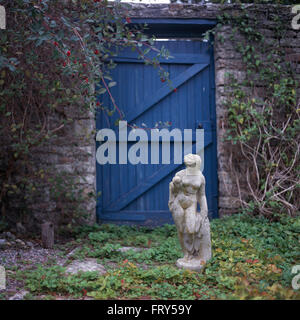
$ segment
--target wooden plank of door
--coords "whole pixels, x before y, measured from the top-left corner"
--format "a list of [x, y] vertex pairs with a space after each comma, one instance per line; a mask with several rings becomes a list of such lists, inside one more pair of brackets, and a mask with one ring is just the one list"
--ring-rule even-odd
[[[154, 172], [151, 176], [148, 177], [135, 187], [129, 191], [118, 198], [118, 200], [107, 205], [102, 211], [119, 211], [121, 210], [132, 202], [156, 184], [169, 174], [183, 164], [169, 164], [163, 166], [158, 170]], [[211, 134], [208, 134], [206, 140], [205, 138], [205, 143], [204, 148], [205, 148], [212, 143], [212, 138]]]
[[[136, 108], [127, 114], [124, 119], [129, 123], [145, 112], [153, 106], [159, 102], [167, 96], [173, 92], [166, 83], [153, 95], [147, 97], [141, 105], [143, 106], [138, 109]], [[183, 72], [173, 79], [171, 81], [174, 88], [177, 88], [183, 84], [187, 81], [192, 77], [206, 68], [210, 64], [195, 64]]]

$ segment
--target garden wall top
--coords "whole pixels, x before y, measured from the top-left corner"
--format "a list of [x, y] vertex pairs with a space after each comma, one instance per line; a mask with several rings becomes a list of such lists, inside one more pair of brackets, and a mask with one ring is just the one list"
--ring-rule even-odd
[[138, 18], [193, 18], [212, 19], [216, 19], [220, 13], [228, 10], [233, 14], [239, 14], [241, 10], [248, 10], [250, 14], [252, 12], [266, 14], [278, 13], [277, 9], [284, 9], [281, 15], [284, 14], [289, 17], [293, 17], [292, 16], [291, 10], [285, 10], [288, 8], [293, 6], [285, 5], [277, 5], [251, 4], [229, 4], [225, 5], [215, 4], [206, 4], [202, 5], [196, 4], [180, 4], [175, 3], [171, 4], [130, 4], [130, 16]]

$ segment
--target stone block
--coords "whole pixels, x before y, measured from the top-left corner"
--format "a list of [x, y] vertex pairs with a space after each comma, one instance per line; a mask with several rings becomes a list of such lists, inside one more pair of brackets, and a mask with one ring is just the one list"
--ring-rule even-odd
[[234, 197], [229, 197], [230, 196], [226, 197], [219, 197], [219, 207], [229, 209], [236, 209], [240, 207], [240, 202], [238, 198]]

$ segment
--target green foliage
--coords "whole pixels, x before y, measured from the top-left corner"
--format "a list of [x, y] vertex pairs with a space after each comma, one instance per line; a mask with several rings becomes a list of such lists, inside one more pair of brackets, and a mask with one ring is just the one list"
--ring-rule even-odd
[[110, 272], [108, 275], [100, 278], [96, 283], [100, 286], [99, 290], [89, 293], [89, 295], [99, 299], [115, 298], [117, 296], [124, 296], [130, 299], [138, 298], [142, 296], [150, 297], [153, 299], [176, 299], [179, 297], [182, 299], [193, 299], [193, 292], [197, 287], [197, 281], [195, 276], [189, 271], [178, 270], [177, 268], [165, 265], [152, 268], [148, 270], [144, 270], [129, 262], [125, 262], [118, 270]]
[[[81, 253], [75, 253], [71, 259], [91, 257], [96, 257], [107, 268], [107, 274], [100, 276], [95, 272], [83, 272], [76, 275], [65, 274], [65, 267], [56, 266], [53, 260], [49, 266], [39, 266], [35, 268], [16, 272], [16, 279], [25, 282], [25, 286], [34, 298], [42, 294], [47, 295], [45, 299], [53, 299], [58, 295], [80, 298], [87, 295], [99, 299], [283, 299], [300, 299], [299, 291], [293, 290], [291, 284], [293, 276], [291, 272], [293, 266], [300, 263], [299, 241], [300, 219], [282, 215], [277, 223], [263, 217], [256, 218], [246, 214], [239, 214], [216, 220], [211, 221], [212, 247], [212, 258], [199, 273], [175, 268], [175, 262], [182, 255], [177, 238], [175, 225], [167, 225], [154, 229], [111, 225], [107, 224], [96, 227], [81, 228], [77, 241], [82, 245]], [[132, 250], [122, 252], [117, 249], [129, 243], [143, 249], [137, 252]], [[134, 240], [143, 236], [148, 244], [147, 248], [140, 246]], [[120, 235], [128, 235], [122, 239]]]
[[[0, 136], [5, 145], [1, 148], [0, 171], [0, 197], [2, 217], [10, 222], [30, 220], [30, 205], [44, 197], [49, 192], [49, 199], [56, 203], [60, 220], [55, 222], [61, 227], [74, 225], [84, 219], [82, 204], [88, 202], [90, 196], [96, 196], [78, 189], [80, 173], [75, 172], [76, 180], [68, 170], [58, 169], [55, 165], [72, 164], [74, 154], [67, 155], [64, 163], [57, 163], [57, 151], [53, 149], [53, 145], [60, 146], [67, 140], [71, 144], [93, 140], [94, 131], [87, 129], [85, 134], [75, 134], [71, 137], [66, 134], [72, 130], [74, 118], [86, 118], [88, 112], [101, 109], [109, 115], [118, 114], [119, 119], [123, 117], [123, 112], [118, 108], [111, 95], [111, 107], [102, 104], [101, 97], [104, 93], [110, 93], [110, 88], [118, 84], [111, 77], [111, 71], [116, 65], [112, 59], [122, 48], [129, 47], [136, 51], [141, 59], [158, 70], [159, 75], [169, 82], [168, 75], [160, 65], [157, 56], [168, 56], [168, 52], [163, 48], [159, 50], [153, 47], [154, 39], [143, 34], [144, 27], [132, 27], [127, 5], [105, 0], [96, 2], [88, 0], [72, 1], [44, 0], [40, 1], [30, 0], [0, 0], [0, 4], [6, 8], [7, 22], [7, 30], [1, 30], [0, 39]], [[158, 55], [150, 59], [148, 53], [152, 50]], [[10, 217], [5, 216], [9, 211]]]
[[[146, 256], [146, 252], [150, 250], [149, 260], [143, 260], [137, 253], [127, 252], [126, 259], [119, 263], [119, 267], [110, 271], [96, 281], [100, 288], [88, 294], [98, 299], [117, 298], [121, 297], [128, 298], [135, 298], [146, 297], [156, 299], [298, 299], [299, 294], [291, 289], [291, 267], [300, 262], [300, 255], [298, 243], [300, 220], [282, 217], [280, 222], [272, 223], [266, 218], [255, 218], [244, 214], [240, 214], [231, 217], [215, 220], [211, 222], [213, 251], [213, 257], [201, 273], [190, 272], [176, 269], [173, 265], [181, 252], [177, 246], [177, 254], [171, 255], [161, 261], [155, 256], [160, 254], [161, 250], [159, 246], [144, 251]], [[176, 242], [176, 235], [174, 233], [171, 241], [168, 237], [161, 243], [161, 247], [165, 247], [165, 242]], [[159, 235], [164, 228], [157, 228], [153, 232]], [[155, 242], [150, 232], [145, 234]], [[138, 265], [142, 263], [147, 265], [146, 269]], [[170, 230], [176, 231], [174, 226], [168, 226]], [[156, 261], [150, 268], [151, 261]], [[118, 227], [121, 231], [123, 227]]]
[[[80, 258], [87, 256], [105, 260], [106, 261], [113, 261], [118, 263], [127, 258], [132, 259], [139, 263], [153, 264], [165, 262], [180, 258], [180, 247], [177, 238], [177, 233], [176, 228], [172, 225], [165, 225], [160, 228], [151, 229], [146, 227], [128, 226], [127, 225], [119, 226], [111, 224], [106, 224], [99, 226], [100, 230], [86, 234], [90, 230], [89, 228], [84, 232], [77, 233], [82, 238], [88, 238], [88, 244], [86, 244], [76, 252], [75, 257]], [[125, 252], [118, 250], [122, 246], [138, 246], [148, 250], [135, 251], [131, 249]]]
[[[286, 24], [279, 19], [280, 14], [269, 17], [274, 24], [274, 42], [266, 41], [265, 36], [259, 31], [261, 27], [256, 17], [245, 12], [237, 16], [232, 16], [226, 13], [220, 16], [218, 26], [214, 33], [218, 36], [218, 30], [225, 25], [230, 25], [232, 32], [231, 39], [235, 45], [236, 50], [241, 54], [244, 64], [245, 79], [241, 80], [232, 74], [227, 74], [225, 90], [227, 97], [225, 104], [228, 111], [226, 122], [226, 139], [229, 143], [228, 149], [231, 153], [229, 167], [235, 176], [241, 203], [244, 209], [253, 214], [259, 214], [275, 220], [282, 214], [287, 213], [293, 216], [299, 214], [299, 171], [300, 167], [299, 160], [300, 123], [299, 102], [297, 98], [297, 89], [299, 89], [299, 80], [295, 74], [296, 66], [286, 59], [286, 49], [280, 45], [285, 36]], [[245, 185], [241, 188], [240, 181], [244, 181]]]
[[84, 272], [74, 275], [65, 275], [65, 268], [58, 266], [44, 267], [40, 265], [33, 271], [17, 272], [17, 279], [25, 279], [25, 288], [29, 290], [32, 293], [37, 294], [41, 293], [48, 294], [52, 293], [69, 294], [75, 297], [84, 296], [84, 290], [89, 290], [93, 289], [97, 286], [94, 281], [98, 278], [97, 272]]

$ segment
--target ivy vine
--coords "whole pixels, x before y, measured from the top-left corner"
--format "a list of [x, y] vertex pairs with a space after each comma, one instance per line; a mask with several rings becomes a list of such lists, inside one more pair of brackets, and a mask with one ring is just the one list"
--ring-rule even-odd
[[230, 152], [229, 170], [234, 174], [239, 199], [242, 206], [246, 211], [254, 215], [259, 214], [274, 220], [283, 214], [292, 216], [299, 214], [300, 178], [300, 103], [297, 97], [297, 89], [299, 89], [299, 77], [295, 72], [297, 64], [287, 60], [287, 50], [281, 43], [285, 40], [287, 29], [286, 22], [281, 21], [279, 8], [277, 14], [270, 15], [268, 22], [272, 23], [273, 33], [272, 38], [267, 38], [261, 31], [261, 25], [255, 14], [244, 11], [238, 16], [225, 13], [219, 17], [219, 22], [215, 34], [224, 26], [229, 25], [232, 31], [231, 38], [237, 51], [241, 55], [243, 63], [244, 78], [238, 77], [232, 73], [228, 73], [225, 87], [227, 112], [226, 125], [226, 136], [224, 140], [228, 142], [228, 148]]

